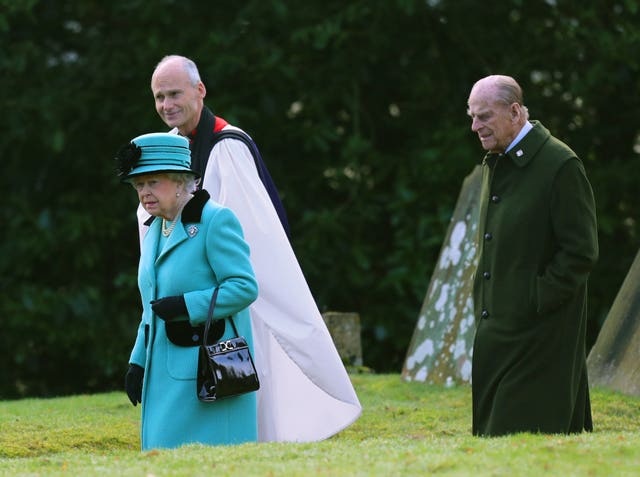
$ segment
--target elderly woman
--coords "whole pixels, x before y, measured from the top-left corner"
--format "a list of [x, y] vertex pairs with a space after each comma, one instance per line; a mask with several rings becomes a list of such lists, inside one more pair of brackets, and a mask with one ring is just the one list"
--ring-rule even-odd
[[250, 318], [247, 308], [257, 297], [257, 284], [249, 258], [249, 248], [244, 239], [240, 224], [231, 211], [212, 201], [205, 190], [196, 191], [196, 175], [190, 168], [190, 154], [187, 138], [162, 132], [139, 136], [121, 150], [116, 157], [120, 179], [133, 185], [141, 204], [152, 216], [149, 222], [149, 230], [142, 243], [138, 275], [143, 311], [125, 380], [126, 391], [134, 407], [139, 401], [142, 406], [141, 439], [142, 449], [177, 447], [185, 443], [232, 444], [257, 440], [256, 395], [251, 393], [210, 403], [199, 402], [196, 391], [197, 360], [205, 322], [214, 290], [218, 288], [214, 319], [208, 342], [234, 336], [232, 328], [224, 325], [224, 317], [233, 316], [239, 334], [245, 337], [253, 352]]

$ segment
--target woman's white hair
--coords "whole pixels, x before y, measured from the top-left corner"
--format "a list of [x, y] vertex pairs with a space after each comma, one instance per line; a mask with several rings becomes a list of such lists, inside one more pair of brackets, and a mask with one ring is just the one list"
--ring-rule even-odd
[[167, 172], [167, 177], [171, 180], [179, 184], [182, 184], [185, 193], [194, 193], [197, 189], [197, 187], [200, 181], [201, 180], [197, 179], [195, 174], [178, 172]]

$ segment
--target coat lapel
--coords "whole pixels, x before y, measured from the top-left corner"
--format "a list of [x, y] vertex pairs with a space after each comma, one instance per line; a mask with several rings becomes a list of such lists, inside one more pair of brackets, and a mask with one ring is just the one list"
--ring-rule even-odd
[[[187, 239], [188, 237], [183, 224], [181, 218], [177, 219], [180, 221], [169, 236], [165, 245], [158, 256], [155, 262], [156, 266], [176, 247]], [[161, 220], [158, 221], [161, 225]]]
[[[155, 262], [156, 266], [176, 247], [189, 238], [185, 225], [189, 223], [199, 223], [201, 220], [201, 216], [204, 205], [208, 201], [210, 197], [207, 191], [203, 190], [194, 192], [194, 196], [185, 206], [180, 217], [178, 218], [179, 222], [168, 238], [166, 243]], [[151, 233], [154, 227], [161, 228], [162, 220], [158, 219], [153, 221]], [[158, 238], [161, 231], [157, 229], [156, 235]]]
[[141, 257], [141, 269], [150, 277], [151, 281], [155, 281], [154, 262], [158, 252], [157, 253], [160, 232], [161, 220], [153, 220], [150, 224], [149, 230], [145, 236], [143, 244], [143, 248], [144, 252]]

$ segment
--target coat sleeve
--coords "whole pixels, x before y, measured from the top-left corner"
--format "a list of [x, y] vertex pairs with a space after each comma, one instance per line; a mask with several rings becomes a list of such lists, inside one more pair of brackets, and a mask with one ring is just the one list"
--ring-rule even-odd
[[129, 364], [135, 364], [139, 366], [144, 368], [146, 363], [146, 347], [145, 326], [142, 320], [141, 321], [138, 330], [136, 340], [129, 359]]
[[[242, 229], [239, 222], [231, 210], [224, 208], [220, 208], [215, 213], [214, 217], [209, 221], [206, 232], [206, 253], [207, 259], [216, 277], [219, 289], [214, 316], [217, 320], [234, 314], [249, 306], [258, 297], [258, 287], [250, 260], [250, 254], [249, 247], [243, 237]], [[206, 320], [210, 303], [214, 288], [188, 292], [184, 296], [190, 320], [193, 325], [201, 324]]]
[[578, 289], [586, 283], [589, 274], [598, 257], [597, 227], [594, 196], [580, 159], [572, 158], [563, 165], [555, 176], [550, 199], [552, 229], [557, 245], [557, 249], [546, 267], [542, 276], [537, 278], [538, 312], [543, 313], [558, 307], [575, 295]]

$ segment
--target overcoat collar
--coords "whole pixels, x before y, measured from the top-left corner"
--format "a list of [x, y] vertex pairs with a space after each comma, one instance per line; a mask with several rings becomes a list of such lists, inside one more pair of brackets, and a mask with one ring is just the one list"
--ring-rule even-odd
[[537, 153], [544, 143], [548, 141], [550, 137], [550, 132], [538, 121], [531, 121], [533, 128], [507, 153], [487, 153], [483, 159], [483, 164], [487, 164], [492, 167], [498, 157], [505, 156], [511, 159], [514, 164], [519, 167], [525, 167]]
[[[183, 209], [181, 218], [182, 224], [200, 222], [202, 211], [206, 202], [210, 199], [210, 195], [205, 189], [194, 192], [193, 197], [187, 203]], [[157, 217], [151, 216], [148, 220], [144, 222], [144, 225], [150, 226]]]
[[163, 259], [171, 250], [181, 243], [187, 240], [189, 236], [184, 225], [187, 223], [200, 223], [203, 209], [210, 197], [209, 193], [205, 190], [200, 190], [195, 192], [193, 197], [187, 203], [183, 209], [180, 219], [182, 226], [176, 226], [172, 233], [168, 238], [166, 243], [158, 255], [158, 242], [161, 232], [162, 219], [158, 217], [153, 217], [144, 224], [150, 225], [150, 229], [147, 235], [151, 241], [149, 245], [151, 248], [149, 256], [153, 257], [157, 256], [156, 263]]
[[538, 152], [545, 142], [547, 142], [550, 137], [550, 132], [538, 121], [531, 121], [533, 128], [511, 149], [504, 155], [511, 159], [515, 165], [522, 168], [526, 166]]
[[210, 194], [206, 190], [202, 189], [195, 192], [193, 198], [184, 206], [182, 213], [182, 224], [201, 222], [202, 211], [206, 203], [210, 198]]

